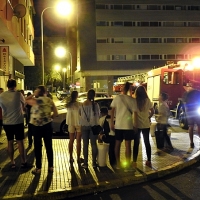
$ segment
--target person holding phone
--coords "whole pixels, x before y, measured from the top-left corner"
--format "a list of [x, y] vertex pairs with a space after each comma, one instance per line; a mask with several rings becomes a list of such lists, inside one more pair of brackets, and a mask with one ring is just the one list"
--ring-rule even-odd
[[31, 172], [36, 175], [41, 173], [42, 161], [41, 163], [42, 157], [42, 137], [44, 142], [46, 150], [48, 161], [48, 172], [53, 172], [53, 158], [52, 137], [52, 133], [53, 135], [52, 126], [52, 119], [58, 115], [57, 108], [56, 108], [54, 103], [51, 99], [46, 96], [46, 90], [45, 86], [41, 85], [34, 91], [34, 94], [27, 97], [25, 102], [33, 107], [31, 109], [30, 124], [32, 124], [32, 131], [34, 138], [34, 147], [36, 162], [36, 168]]

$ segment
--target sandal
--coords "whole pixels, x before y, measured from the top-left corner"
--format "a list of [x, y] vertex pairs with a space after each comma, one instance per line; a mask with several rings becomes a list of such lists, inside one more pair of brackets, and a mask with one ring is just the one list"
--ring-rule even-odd
[[36, 168], [31, 172], [36, 175], [41, 173], [41, 169], [37, 168]]
[[16, 167], [16, 165], [15, 164], [11, 164], [10, 167], [11, 169], [15, 169]]

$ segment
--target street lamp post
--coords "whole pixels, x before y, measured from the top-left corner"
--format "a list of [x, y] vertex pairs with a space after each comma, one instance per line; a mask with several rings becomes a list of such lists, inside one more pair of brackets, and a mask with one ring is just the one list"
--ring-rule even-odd
[[44, 12], [48, 9], [51, 9], [55, 7], [46, 7], [41, 13], [41, 55], [42, 69], [42, 85], [44, 85], [44, 41], [43, 26], [44, 28], [43, 23], [43, 16]]
[[65, 76], [66, 68], [64, 68], [62, 69], [63, 73], [63, 90], [65, 90], [65, 85], [66, 87], [65, 80]]
[[65, 51], [67, 50], [63, 47], [57, 47], [55, 50], [55, 52], [56, 56], [62, 58], [66, 56], [66, 53], [68, 53], [70, 57], [70, 78], [71, 76], [70, 80], [71, 78], [71, 83], [73, 83], [73, 79], [72, 68], [72, 55], [69, 51]]
[[73, 83], [73, 79], [72, 70], [72, 55], [69, 51], [67, 52], [70, 56], [70, 73], [71, 79], [71, 83]]
[[[44, 13], [46, 10], [56, 8], [54, 7], [47, 7], [43, 9], [41, 13], [40, 20], [41, 18], [41, 53], [42, 75], [42, 83], [44, 86], [44, 32], [43, 17]], [[62, 1], [57, 4], [57, 9], [61, 15], [65, 16], [67, 15], [71, 12], [72, 8], [70, 3], [65, 1]]]

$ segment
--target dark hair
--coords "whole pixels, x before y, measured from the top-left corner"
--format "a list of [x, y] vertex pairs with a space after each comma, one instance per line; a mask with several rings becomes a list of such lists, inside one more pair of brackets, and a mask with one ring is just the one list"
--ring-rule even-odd
[[144, 86], [138, 86], [136, 89], [135, 93], [136, 97], [137, 106], [140, 111], [142, 111], [144, 107], [146, 100], [148, 97], [146, 90]]
[[15, 79], [9, 79], [7, 82], [7, 87], [13, 89], [15, 88], [17, 84]]
[[67, 108], [68, 107], [73, 103], [77, 101], [76, 100], [78, 96], [78, 92], [76, 91], [72, 91], [71, 95], [70, 96], [70, 100], [67, 104]]
[[28, 91], [27, 96], [30, 96], [31, 94], [31, 92], [29, 92]]
[[161, 96], [163, 101], [167, 100], [168, 98], [168, 94], [163, 92], [159, 95]]
[[95, 91], [92, 89], [90, 89], [87, 94], [87, 99], [92, 102], [92, 109], [94, 113], [95, 116], [95, 105], [94, 101], [95, 95]]
[[44, 95], [46, 92], [46, 87], [44, 85], [40, 85], [36, 88], [40, 90], [39, 91], [38, 96], [44, 96]]
[[132, 84], [128, 82], [126, 82], [123, 88], [124, 93], [127, 94], [130, 89], [130, 88]]

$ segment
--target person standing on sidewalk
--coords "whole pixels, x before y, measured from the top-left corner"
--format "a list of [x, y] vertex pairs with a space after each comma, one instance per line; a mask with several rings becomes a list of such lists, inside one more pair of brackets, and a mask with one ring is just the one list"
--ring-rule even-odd
[[77, 162], [80, 163], [84, 160], [80, 158], [81, 146], [81, 133], [80, 120], [80, 116], [79, 111], [80, 103], [76, 101], [78, 97], [78, 92], [76, 91], [72, 91], [71, 96], [69, 103], [67, 103], [66, 123], [68, 125], [69, 137], [70, 139], [68, 149], [69, 149], [70, 159], [70, 163], [73, 163], [74, 161], [72, 154], [73, 156], [73, 146], [75, 138], [76, 138], [77, 148], [76, 146], [77, 152]]
[[33, 95], [28, 96], [26, 99], [27, 104], [32, 105], [31, 112], [30, 124], [32, 124], [32, 127], [31, 127], [34, 138], [34, 147], [36, 162], [36, 168], [31, 172], [36, 175], [41, 173], [42, 161], [42, 138], [43, 138], [46, 150], [47, 157], [48, 161], [48, 172], [53, 172], [53, 158], [52, 137], [53, 132], [52, 125], [52, 119], [58, 115], [57, 108], [56, 108], [54, 103], [50, 98], [46, 97], [46, 90], [45, 86], [42, 85], [38, 86]]
[[97, 138], [98, 136], [93, 134], [92, 129], [91, 131], [91, 126], [98, 125], [99, 125], [100, 111], [99, 106], [98, 104], [94, 102], [95, 95], [95, 91], [91, 89], [90, 89], [87, 94], [87, 100], [83, 102], [83, 103], [80, 107], [80, 116], [81, 114], [80, 120], [81, 128], [83, 143], [83, 147], [84, 163], [82, 163], [82, 167], [86, 169], [88, 168], [88, 150], [89, 140], [90, 140], [92, 151], [92, 159], [93, 167], [97, 167], [97, 155], [98, 151], [97, 146]]
[[[33, 141], [32, 136], [33, 136], [31, 130], [32, 124], [30, 124], [30, 120], [31, 108], [32, 106], [28, 104], [26, 104], [26, 123], [28, 126], [28, 138], [29, 148], [33, 147], [32, 146]], [[27, 97], [31, 95], [31, 92], [28, 92], [27, 95]]]
[[146, 90], [144, 87], [145, 86], [138, 86], [135, 92], [135, 96], [137, 104], [137, 119], [136, 119], [132, 122], [136, 123], [134, 125], [138, 130], [135, 137], [137, 138], [134, 142], [133, 152], [134, 158], [133, 156], [134, 163], [134, 167], [138, 166], [137, 165], [136, 162], [137, 158], [139, 145], [140, 141], [140, 133], [142, 132], [145, 145], [146, 149], [147, 159], [146, 164], [148, 167], [152, 167], [151, 160], [151, 147], [149, 139], [150, 125], [150, 120], [154, 113], [153, 103], [152, 103], [148, 97]]
[[165, 148], [164, 149], [172, 151], [174, 149], [171, 142], [170, 138], [167, 133], [168, 121], [169, 115], [170, 117], [170, 112], [168, 104], [167, 105], [168, 95], [165, 93], [161, 93], [159, 97], [159, 100], [160, 104], [158, 108], [158, 114], [156, 115], [157, 129], [158, 131], [162, 131], [163, 135], [163, 140], [164, 138], [163, 145], [165, 140], [168, 146]]
[[116, 132], [115, 133], [115, 140], [116, 138], [115, 147], [116, 165], [116, 169], [120, 169], [120, 150], [122, 141], [125, 140], [125, 145], [126, 149], [125, 154], [126, 158], [127, 166], [126, 165], [127, 170], [131, 170], [132, 168], [130, 161], [131, 159], [131, 140], [133, 140], [134, 136], [133, 124], [132, 115], [137, 109], [136, 103], [135, 99], [134, 99], [130, 96], [128, 94], [131, 90], [131, 85], [128, 81], [124, 86], [122, 91], [123, 93], [119, 95], [114, 98], [111, 104], [112, 109], [111, 112], [111, 129]]
[[10, 78], [7, 82], [8, 91], [6, 91], [0, 94], [0, 107], [2, 108], [3, 122], [3, 127], [6, 133], [7, 138], [8, 142], [8, 152], [11, 162], [11, 168], [14, 169], [16, 168], [14, 157], [14, 147], [13, 143], [15, 138], [17, 142], [20, 155], [21, 159], [21, 168], [24, 168], [28, 166], [27, 161], [26, 163], [26, 158], [24, 146], [24, 117], [23, 112], [25, 104], [25, 100], [23, 96], [20, 92], [16, 91], [16, 87], [17, 85], [16, 80]]
[[196, 124], [198, 128], [198, 134], [200, 137], [200, 91], [196, 90], [190, 90], [186, 95], [186, 115], [189, 128], [190, 146], [192, 148], [194, 148], [193, 136], [194, 132], [194, 125]]
[[108, 151], [109, 156], [109, 160], [110, 164], [112, 167], [116, 165], [115, 150], [115, 133], [112, 129], [111, 131], [111, 117], [112, 116], [108, 115], [108, 109], [107, 107], [103, 107], [100, 109], [101, 113], [101, 118], [99, 120], [100, 125], [103, 129], [103, 131], [100, 135], [99, 133], [98, 139], [102, 142], [110, 144], [109, 145], [109, 153]]

